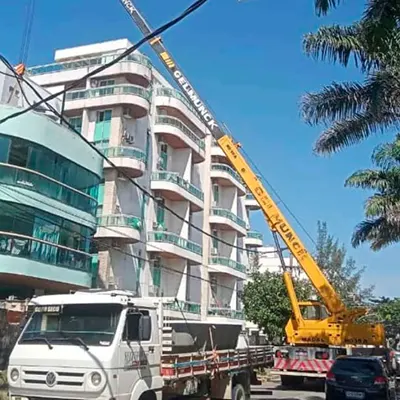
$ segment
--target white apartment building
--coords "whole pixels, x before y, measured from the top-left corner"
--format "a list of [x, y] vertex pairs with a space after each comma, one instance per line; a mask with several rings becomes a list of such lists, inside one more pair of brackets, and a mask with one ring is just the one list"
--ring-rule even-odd
[[[104, 161], [104, 177], [98, 199], [98, 225], [95, 237], [98, 265], [98, 286], [134, 290], [140, 295], [175, 297], [180, 302], [168, 311], [168, 317], [178, 319], [183, 317], [192, 319], [223, 318], [243, 320], [239, 295], [247, 276], [246, 271], [248, 263], [245, 247], [253, 240], [259, 241], [258, 233], [250, 232], [247, 210], [255, 207], [243, 183], [211, 136], [186, 98], [167, 81], [153, 66], [149, 58], [137, 52], [67, 92], [64, 101], [64, 114], [81, 134], [105, 153], [110, 160], [156, 199], [152, 199]], [[106, 63], [131, 46], [127, 39], [106, 42], [55, 51], [55, 63], [28, 69], [31, 79], [52, 92], [58, 91], [95, 68]], [[200, 232], [182, 220], [189, 221], [204, 231]]]

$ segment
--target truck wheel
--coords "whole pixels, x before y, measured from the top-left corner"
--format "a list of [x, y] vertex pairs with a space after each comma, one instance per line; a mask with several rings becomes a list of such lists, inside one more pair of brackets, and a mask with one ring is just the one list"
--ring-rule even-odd
[[246, 393], [243, 386], [240, 384], [236, 384], [233, 389], [232, 392], [232, 400], [245, 400], [246, 398]]

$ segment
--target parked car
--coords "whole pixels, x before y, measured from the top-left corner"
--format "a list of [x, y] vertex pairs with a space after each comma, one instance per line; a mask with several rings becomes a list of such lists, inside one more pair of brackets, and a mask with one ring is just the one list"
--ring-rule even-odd
[[395, 387], [393, 379], [381, 357], [340, 356], [336, 359], [326, 377], [326, 400], [354, 399], [361, 400], [395, 400]]

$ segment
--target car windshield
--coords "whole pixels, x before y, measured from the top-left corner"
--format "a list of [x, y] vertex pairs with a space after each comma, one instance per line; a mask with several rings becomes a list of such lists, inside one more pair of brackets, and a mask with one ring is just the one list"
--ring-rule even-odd
[[345, 359], [343, 360], [336, 360], [332, 368], [332, 372], [336, 374], [347, 375], [352, 375], [375, 376], [381, 374], [382, 372], [381, 368], [378, 362], [374, 360], [369, 361], [367, 360]]
[[72, 304], [74, 305], [52, 306], [43, 306], [35, 307], [35, 311], [28, 323], [20, 339], [19, 343], [25, 344], [40, 343], [46, 345], [58, 344], [92, 346], [107, 346], [111, 344], [117, 327], [122, 308], [122, 306], [117, 304]]

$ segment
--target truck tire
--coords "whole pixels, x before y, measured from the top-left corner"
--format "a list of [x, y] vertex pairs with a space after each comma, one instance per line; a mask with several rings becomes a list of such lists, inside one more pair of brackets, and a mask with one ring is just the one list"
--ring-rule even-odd
[[233, 389], [232, 392], [232, 400], [245, 400], [246, 398], [246, 393], [244, 387], [240, 384], [236, 384]]
[[304, 383], [304, 378], [301, 376], [297, 376], [281, 375], [281, 385], [286, 387], [290, 387], [294, 388], [300, 386]]

